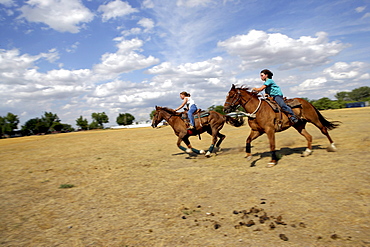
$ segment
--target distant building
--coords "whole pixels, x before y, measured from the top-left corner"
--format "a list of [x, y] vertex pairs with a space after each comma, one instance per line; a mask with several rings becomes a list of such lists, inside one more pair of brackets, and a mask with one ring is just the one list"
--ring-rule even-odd
[[364, 107], [369, 106], [369, 102], [354, 102], [352, 103], [346, 103], [346, 108], [360, 107]]

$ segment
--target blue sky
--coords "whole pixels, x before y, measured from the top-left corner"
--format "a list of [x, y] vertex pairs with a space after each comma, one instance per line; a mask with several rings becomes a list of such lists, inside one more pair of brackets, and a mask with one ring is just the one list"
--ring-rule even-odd
[[138, 120], [147, 120], [155, 105], [177, 108], [181, 103], [179, 92], [189, 91], [200, 108], [205, 109], [212, 105], [223, 105], [227, 93], [232, 83], [251, 87], [260, 86], [259, 72], [266, 68], [273, 70], [275, 82], [280, 85], [285, 96], [315, 99], [326, 97], [333, 99], [336, 92], [349, 91], [362, 86], [370, 86], [370, 0], [305, 1], [271, 0], [262, 1], [252, 0], [139, 0], [133, 1], [111, 0], [107, 1], [93, 0], [32, 0], [26, 1], [0, 0], [0, 117], [10, 112], [19, 116], [22, 124], [31, 118], [40, 117], [45, 112], [55, 112], [64, 123], [75, 125], [75, 120], [81, 116], [91, 121], [92, 112], [106, 112], [112, 125], [116, 125], [116, 118], [119, 113], [131, 113]]

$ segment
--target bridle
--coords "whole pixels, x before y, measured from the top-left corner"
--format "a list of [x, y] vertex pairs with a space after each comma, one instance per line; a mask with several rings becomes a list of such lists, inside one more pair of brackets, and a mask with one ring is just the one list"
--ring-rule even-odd
[[[252, 99], [252, 95], [245, 103], [242, 102], [243, 98], [241, 97], [241, 93], [239, 89], [237, 91], [237, 96], [231, 103], [226, 101], [225, 104], [229, 104], [230, 106], [230, 108], [234, 109], [240, 105], [243, 106], [243, 107]], [[240, 104], [240, 103], [236, 105], [235, 104], [240, 101], [242, 103]]]
[[[241, 106], [244, 108], [249, 102], [252, 98], [252, 94], [250, 97], [244, 104], [242, 101], [243, 100], [244, 100], [242, 96], [241, 98], [241, 93], [239, 89], [237, 91], [237, 95], [236, 99], [234, 99], [231, 103], [226, 101], [225, 104], [229, 104], [231, 109], [235, 109], [236, 107], [240, 105]], [[261, 101], [262, 102], [260, 98], [257, 99], [259, 99], [259, 103], [256, 109], [253, 113], [247, 113], [248, 117], [255, 118], [256, 116], [255, 114], [259, 109], [261, 105]], [[242, 102], [237, 105], [234, 105], [238, 102]]]

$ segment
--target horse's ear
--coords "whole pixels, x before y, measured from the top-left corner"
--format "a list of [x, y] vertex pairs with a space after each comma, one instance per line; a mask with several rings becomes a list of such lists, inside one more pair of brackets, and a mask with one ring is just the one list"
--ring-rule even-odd
[[155, 109], [158, 110], [158, 106], [156, 104]]
[[230, 89], [235, 89], [235, 85], [233, 84], [232, 83], [232, 88]]

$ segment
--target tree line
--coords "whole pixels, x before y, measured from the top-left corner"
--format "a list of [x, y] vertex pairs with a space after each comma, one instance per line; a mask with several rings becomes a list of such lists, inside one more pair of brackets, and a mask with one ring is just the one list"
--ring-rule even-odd
[[[56, 132], [66, 132], [75, 131], [75, 129], [69, 124], [62, 123], [59, 117], [55, 114], [51, 112], [46, 112], [40, 117], [38, 117], [28, 120], [18, 131], [19, 117], [13, 113], [9, 113], [5, 116], [0, 116], [0, 138], [7, 136], [21, 135], [23, 136], [41, 134], [46, 134]], [[318, 109], [320, 110], [345, 108], [347, 103], [363, 101], [370, 101], [370, 87], [365, 86], [363, 87], [357, 88], [349, 92], [339, 92], [335, 94], [336, 100], [332, 100], [326, 97], [316, 100], [311, 100], [304, 98]], [[91, 118], [93, 119], [90, 124], [87, 119], [80, 116], [76, 121], [76, 125], [82, 130], [100, 129], [104, 128], [104, 123], [108, 123], [109, 119], [105, 112], [100, 113], [92, 113]], [[118, 125], [131, 125], [135, 119], [135, 117], [129, 113], [120, 113], [115, 120]], [[213, 105], [207, 109], [212, 110], [224, 114], [223, 110], [223, 106], [219, 105], [217, 106]], [[150, 113], [150, 118], [153, 117], [155, 110]]]
[[[0, 116], [0, 138], [6, 137], [23, 136], [55, 133], [76, 131], [70, 124], [61, 123], [59, 116], [51, 112], [46, 112], [40, 117], [33, 118], [25, 122], [18, 131], [19, 118], [16, 114], [9, 113], [5, 116]], [[76, 125], [82, 130], [101, 129], [105, 128], [103, 124], [109, 122], [109, 118], [104, 111], [101, 113], [92, 113], [91, 116], [93, 120], [90, 124], [87, 119], [80, 116], [76, 121]], [[117, 125], [128, 125], [132, 124], [135, 119], [135, 117], [129, 113], [120, 113], [116, 119]]]

